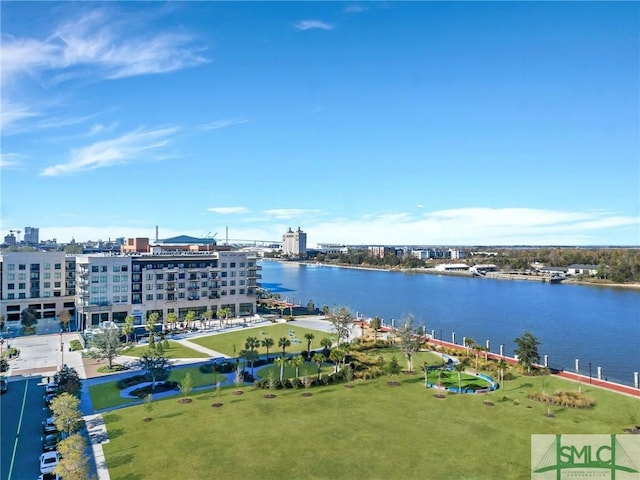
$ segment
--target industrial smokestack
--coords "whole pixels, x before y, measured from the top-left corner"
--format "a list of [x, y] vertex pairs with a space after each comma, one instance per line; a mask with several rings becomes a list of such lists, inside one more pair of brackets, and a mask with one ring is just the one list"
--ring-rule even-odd
[[156, 230], [155, 241], [158, 242], [159, 238], [159, 229], [158, 225], [156, 225], [155, 230]]

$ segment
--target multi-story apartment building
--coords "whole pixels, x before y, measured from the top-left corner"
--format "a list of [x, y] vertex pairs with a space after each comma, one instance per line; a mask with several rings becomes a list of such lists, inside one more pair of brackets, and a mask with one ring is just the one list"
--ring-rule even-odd
[[187, 251], [164, 251], [159, 249], [148, 254], [97, 254], [77, 256], [77, 291], [76, 300], [78, 320], [83, 328], [98, 325], [105, 321], [122, 322], [127, 315], [132, 314], [136, 324], [142, 324], [150, 313], [157, 312], [161, 321], [170, 313], [175, 313], [180, 320], [190, 311], [194, 311], [198, 317], [208, 310], [214, 313], [221, 308], [228, 308], [234, 316], [255, 314], [260, 265], [257, 265], [255, 255], [246, 252], [232, 251], [191, 252]]
[[63, 309], [76, 316], [77, 328], [84, 329], [109, 321], [120, 323], [131, 313], [138, 324], [143, 324], [150, 312], [157, 312], [162, 320], [170, 313], [175, 313], [181, 319], [191, 310], [199, 316], [209, 309], [214, 314], [219, 309], [228, 307], [233, 316], [254, 314], [256, 310], [257, 290], [261, 267], [257, 265], [255, 255], [249, 252], [229, 251], [166, 251], [155, 248], [152, 253], [115, 254], [109, 253], [66, 255], [62, 252], [21, 252], [0, 254], [0, 311], [12, 329], [19, 328], [22, 310], [30, 307], [39, 318], [57, 318]]
[[284, 254], [304, 257], [307, 253], [307, 235], [298, 226], [298, 230], [294, 232], [291, 228], [283, 235], [283, 244], [282, 248]]
[[7, 322], [19, 322], [21, 318], [21, 312], [28, 307], [40, 318], [57, 318], [64, 309], [73, 315], [75, 306], [75, 257], [61, 252], [8, 252], [0, 254], [0, 312]]
[[37, 246], [39, 243], [39, 228], [31, 227], [26, 226], [24, 232], [23, 243], [27, 245], [33, 246]]

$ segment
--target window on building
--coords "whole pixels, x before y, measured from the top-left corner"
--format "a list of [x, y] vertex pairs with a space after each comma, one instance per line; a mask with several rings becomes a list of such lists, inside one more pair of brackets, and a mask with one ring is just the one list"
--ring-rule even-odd
[[120, 297], [121, 299], [121, 303], [126, 303], [128, 299], [129, 298], [125, 295], [121, 295]]
[[50, 288], [51, 283], [49, 282], [43, 282], [43, 288]]
[[122, 265], [121, 267], [121, 271], [124, 272], [128, 272], [128, 265]]
[[156, 280], [163, 280], [164, 275], [162, 273], [158, 273], [157, 275], [156, 273]]
[[60, 270], [61, 268], [61, 263], [56, 263], [54, 266], [54, 267], [56, 270]]
[[26, 289], [26, 283], [19, 283], [18, 285], [18, 289], [22, 290]]
[[149, 284], [151, 283], [147, 284], [146, 283], [145, 288], [148, 292], [149, 291], [153, 290], [153, 284]]
[[230, 268], [236, 268], [236, 262], [231, 262], [230, 264]]
[[156, 289], [160, 289], [158, 290], [164, 289], [164, 285], [163, 283], [160, 283], [156, 284]]
[[98, 294], [99, 292], [99, 287], [97, 286], [92, 286], [91, 289], [91, 294]]
[[122, 285], [120, 286], [121, 292], [128, 292], [128, 285]]
[[62, 276], [61, 272], [55, 272], [54, 274], [54, 278], [57, 279], [61, 279], [62, 277]]
[[148, 273], [145, 275], [145, 279], [148, 281], [153, 281], [153, 275], [152, 273]]
[[113, 285], [112, 289], [113, 293], [119, 293], [120, 291], [120, 285]]
[[119, 265], [114, 264], [113, 267], [113, 272], [120, 272], [121, 268], [121, 266]]
[[18, 279], [21, 280], [26, 280], [26, 273], [19, 273]]
[[230, 286], [234, 286], [236, 285], [236, 281], [235, 280], [231, 280], [230, 282]]
[[107, 272], [107, 266], [105, 265], [101, 265], [100, 268], [100, 272]]
[[17, 298], [21, 299], [25, 299], [26, 297], [26, 293], [21, 293], [17, 294], [20, 296]]
[[46, 298], [51, 297], [51, 291], [48, 290], [44, 290], [43, 293], [43, 297]]
[[244, 293], [245, 295], [245, 288], [244, 290], [243, 288], [239, 290], [239, 294], [243, 295]]
[[100, 275], [100, 283], [107, 283], [108, 279], [107, 275]]
[[164, 299], [164, 295], [163, 293], [159, 293], [156, 295], [156, 299], [158, 300], [162, 300]]
[[14, 293], [10, 293], [6, 296], [8, 297], [6, 298], [11, 300], [15, 298], [15, 294]]
[[221, 264], [221, 268], [227, 268], [227, 264], [226, 262], [222, 262]]
[[123, 282], [127, 282], [128, 284], [129, 278], [128, 274], [123, 274], [121, 275], [120, 276], [120, 281]]
[[54, 281], [54, 288], [61, 288], [61, 283], [60, 281], [56, 281], [55, 283]]
[[146, 294], [146, 297], [145, 297], [147, 301], [152, 301], [153, 299], [153, 294]]
[[13, 273], [8, 273], [7, 276], [7, 280], [10, 281], [14, 281], [15, 279], [15, 274]]
[[14, 283], [11, 283], [7, 284], [8, 291], [9, 290], [13, 290], [15, 289], [15, 285]]
[[99, 276], [97, 275], [92, 275], [91, 279], [91, 283], [99, 283]]
[[43, 278], [46, 279], [50, 279], [51, 275], [50, 272], [44, 272]]
[[94, 273], [98, 273], [99, 271], [99, 266], [97, 265], [92, 265], [91, 268], [91, 272]]
[[19, 264], [18, 267], [19, 270], [26, 270], [26, 264]]
[[235, 289], [231, 289], [230, 291], [230, 295], [234, 295], [236, 294], [236, 290]]
[[46, 270], [50, 270], [51, 268], [51, 264], [49, 263], [44, 263], [43, 265], [43, 269]]
[[15, 270], [15, 264], [8, 264], [8, 271], [12, 271]]
[[183, 299], [185, 298], [185, 292], [179, 292], [178, 294], [178, 298]]

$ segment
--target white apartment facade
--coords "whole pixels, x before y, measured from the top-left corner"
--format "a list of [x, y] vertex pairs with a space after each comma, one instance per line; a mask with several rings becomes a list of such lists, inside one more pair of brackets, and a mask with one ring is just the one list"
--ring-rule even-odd
[[98, 254], [77, 256], [77, 292], [76, 299], [78, 319], [82, 328], [96, 326], [108, 321], [121, 323], [129, 313], [134, 317], [136, 324], [142, 324], [151, 312], [158, 313], [160, 321], [167, 318], [169, 313], [175, 313], [180, 320], [191, 310], [199, 317], [209, 310], [215, 316], [217, 309], [228, 308], [233, 316], [252, 315], [256, 310], [258, 280], [260, 276], [255, 253], [240, 251], [214, 251], [210, 252], [164, 251], [159, 249], [150, 254]]
[[0, 312], [3, 316], [9, 328], [20, 328], [21, 312], [25, 309], [30, 308], [38, 318], [57, 318], [63, 310], [67, 310], [72, 316], [75, 312], [75, 257], [61, 252], [7, 252], [0, 254]]

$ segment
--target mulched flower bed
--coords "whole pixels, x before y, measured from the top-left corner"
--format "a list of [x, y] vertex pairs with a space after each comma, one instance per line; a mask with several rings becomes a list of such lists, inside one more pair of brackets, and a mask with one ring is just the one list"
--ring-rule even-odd
[[178, 402], [183, 404], [190, 403], [193, 401], [191, 398], [182, 398], [178, 400]]
[[432, 396], [437, 399], [442, 399], [446, 398], [446, 395], [438, 393], [437, 393]]
[[211, 405], [211, 406], [215, 408], [219, 408], [223, 406], [223, 403], [217, 402], [216, 402]]
[[142, 420], [145, 422], [149, 422], [153, 419], [150, 417], [146, 417]]
[[494, 403], [490, 401], [484, 401], [483, 404], [487, 406], [494, 406]]
[[314, 394], [310, 392], [305, 392], [301, 394], [303, 395], [301, 396], [306, 397], [310, 397]]
[[266, 394], [265, 393], [264, 398], [271, 399], [276, 397], [276, 395], [272, 394]]
[[245, 392], [238, 390], [236, 390], [231, 393], [234, 395], [241, 395]]
[[390, 387], [397, 387], [401, 385], [400, 382], [394, 381], [390, 381], [386, 384]]
[[350, 384], [347, 384], [343, 386], [346, 388], [350, 388], [348, 389], [354, 388], [354, 385]]

